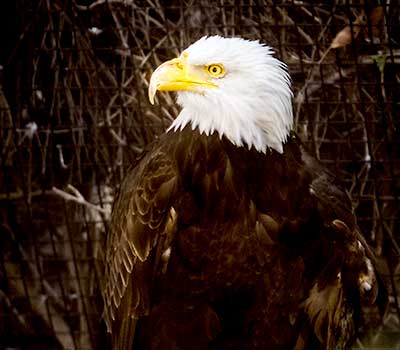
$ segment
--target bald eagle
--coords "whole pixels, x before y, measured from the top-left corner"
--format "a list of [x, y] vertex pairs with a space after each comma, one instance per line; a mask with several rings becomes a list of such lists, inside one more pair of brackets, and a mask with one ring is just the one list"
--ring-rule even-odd
[[292, 130], [293, 122], [291, 81], [284, 63], [273, 57], [271, 48], [257, 41], [211, 36], [202, 38], [184, 50], [180, 56], [162, 64], [154, 71], [149, 84], [149, 99], [152, 104], [157, 91], [176, 91], [181, 111], [167, 131], [149, 146], [123, 182], [113, 208], [111, 231], [107, 241], [105, 283], [102, 291], [104, 302], [104, 318], [112, 339], [113, 349], [188, 349], [292, 349], [301, 350], [324, 349], [347, 349], [356, 335], [363, 305], [384, 304], [384, 291], [377, 273], [373, 254], [358, 229], [349, 198], [330, 173], [308, 154]]

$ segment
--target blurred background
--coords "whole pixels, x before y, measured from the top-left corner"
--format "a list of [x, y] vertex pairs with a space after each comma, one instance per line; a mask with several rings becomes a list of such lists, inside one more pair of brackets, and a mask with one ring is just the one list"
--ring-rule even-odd
[[0, 349], [103, 349], [105, 343], [105, 327], [100, 321], [102, 305], [99, 289], [103, 271], [102, 261], [113, 197], [129, 167], [144, 147], [166, 129], [177, 113], [173, 94], [158, 94], [158, 104], [150, 106], [146, 95], [150, 73], [164, 60], [172, 58], [191, 43], [204, 35], [215, 34], [261, 40], [274, 48], [277, 56], [287, 63], [293, 80], [296, 130], [315, 156], [338, 175], [351, 195], [362, 231], [378, 257], [390, 294], [390, 306], [382, 326], [373, 312], [365, 314], [368, 322], [354, 348], [400, 348], [400, 338], [400, 259], [400, 6], [398, 1], [308, 1], [238, 0], [199, 1], [183, 0], [2, 0], [0, 8]]

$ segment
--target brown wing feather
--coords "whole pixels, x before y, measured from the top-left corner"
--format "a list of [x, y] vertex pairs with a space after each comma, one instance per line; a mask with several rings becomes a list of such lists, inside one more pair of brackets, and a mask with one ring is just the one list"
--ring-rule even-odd
[[350, 196], [343, 190], [335, 175], [334, 175], [324, 166], [317, 160], [308, 153], [303, 145], [300, 145], [302, 159], [307, 170], [311, 175], [313, 179], [310, 188], [311, 195], [317, 199], [319, 212], [323, 220], [329, 223], [336, 219], [342, 220], [348, 225], [351, 230], [356, 226], [356, 222], [352, 207]]
[[[113, 333], [113, 349], [120, 349], [131, 348], [137, 319], [148, 312], [149, 306], [149, 296], [154, 270], [154, 264], [160, 260], [160, 256], [167, 247], [165, 242], [170, 242], [174, 233], [175, 225], [170, 222], [176, 218], [171, 202], [176, 192], [177, 182], [177, 174], [174, 164], [163, 150], [156, 149], [141, 160], [138, 166], [131, 171], [121, 186], [119, 195], [114, 205], [111, 224], [111, 228], [106, 247], [106, 262], [105, 281], [103, 290], [104, 308], [103, 316], [107, 326], [108, 331]], [[152, 254], [152, 249], [155, 245], [159, 246]]]
[[[305, 310], [309, 317], [316, 336], [325, 345], [328, 350], [346, 347], [354, 336], [356, 331], [354, 322], [358, 318], [359, 308], [376, 304], [383, 314], [386, 307], [386, 291], [379, 277], [378, 265], [374, 259], [374, 255], [359, 230], [353, 210], [350, 197], [342, 188], [335, 177], [302, 147], [302, 160], [313, 179], [310, 184], [310, 194], [315, 198], [319, 215], [322, 222], [322, 229], [321, 240], [326, 242], [321, 248], [326, 259], [323, 272], [319, 275], [304, 304]], [[297, 346], [296, 350], [302, 348]]]

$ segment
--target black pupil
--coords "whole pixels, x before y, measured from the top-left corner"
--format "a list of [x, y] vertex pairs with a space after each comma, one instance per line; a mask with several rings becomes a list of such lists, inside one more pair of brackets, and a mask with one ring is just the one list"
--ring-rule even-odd
[[212, 70], [213, 73], [217, 73], [218, 70], [217, 67], [213, 67]]

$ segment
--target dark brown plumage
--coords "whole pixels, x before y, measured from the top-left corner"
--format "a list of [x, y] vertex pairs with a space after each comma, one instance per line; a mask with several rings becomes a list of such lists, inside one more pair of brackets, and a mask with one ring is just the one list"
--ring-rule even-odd
[[373, 256], [358, 230], [348, 197], [335, 183], [335, 179], [306, 153], [294, 134], [290, 137], [281, 154], [273, 150], [263, 153], [237, 146], [215, 134], [207, 136], [186, 126], [182, 131], [166, 133], [152, 144], [123, 182], [113, 210], [111, 231], [107, 245], [104, 296], [104, 318], [112, 335], [114, 349], [215, 349], [347, 349], [356, 333], [361, 306], [384, 300], [384, 291], [375, 273]]

